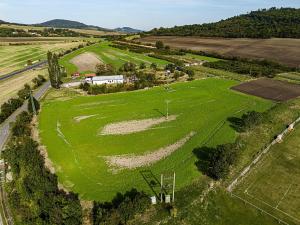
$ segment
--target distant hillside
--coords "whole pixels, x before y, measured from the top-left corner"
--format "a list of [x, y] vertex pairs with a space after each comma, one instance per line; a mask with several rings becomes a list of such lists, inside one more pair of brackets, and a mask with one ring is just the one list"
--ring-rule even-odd
[[200, 25], [198, 24], [193, 25], [177, 26], [170, 28], [165, 28], [153, 29], [149, 34], [155, 35], [178, 36], [190, 36], [213, 37], [238, 38], [269, 38], [273, 37], [286, 38], [300, 38], [300, 9], [288, 8], [272, 8], [268, 9], [264, 9], [250, 12], [250, 13], [234, 17], [214, 23], [209, 23]]
[[136, 29], [129, 27], [124, 27], [120, 28], [117, 28], [113, 30], [118, 32], [125, 33], [130, 33], [128, 34], [135, 33], [141, 33], [144, 31]]
[[102, 31], [111, 31], [111, 30], [100, 27], [89, 25], [87, 25], [83, 23], [75, 21], [60, 19], [55, 19], [43, 23], [37, 24], [34, 25], [37, 26], [50, 27], [57, 28], [61, 28], [78, 29], [90, 29]]

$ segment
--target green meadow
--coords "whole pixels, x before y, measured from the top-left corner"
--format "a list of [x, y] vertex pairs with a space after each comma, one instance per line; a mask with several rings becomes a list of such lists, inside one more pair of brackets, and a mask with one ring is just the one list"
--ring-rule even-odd
[[[143, 190], [150, 194], [153, 194], [140, 173], [145, 170], [149, 170], [158, 178], [163, 171], [176, 171], [176, 190], [188, 184], [196, 178], [202, 176], [195, 166], [196, 157], [192, 153], [194, 148], [203, 145], [213, 146], [220, 144], [235, 141], [236, 134], [226, 121], [229, 116], [238, 116], [247, 111], [253, 110], [264, 111], [271, 107], [272, 102], [231, 91], [230, 87], [238, 83], [235, 81], [211, 78], [203, 80], [198, 80], [190, 82], [172, 84], [168, 90], [163, 87], [157, 87], [147, 90], [96, 96], [80, 96], [67, 91], [63, 92], [54, 90], [49, 92], [42, 102], [42, 110], [39, 116], [39, 126], [41, 141], [46, 146], [49, 156], [53, 163], [60, 182], [67, 188], [80, 194], [81, 198], [91, 200], [109, 200], [118, 192], [124, 192], [133, 187]], [[119, 170], [108, 165], [104, 157], [128, 154], [142, 155], [173, 144], [187, 135], [193, 130], [196, 134], [181, 147], [167, 157], [158, 161], [151, 165], [133, 169], [127, 169]], [[117, 122], [155, 118], [159, 118], [166, 115], [166, 101], [169, 101], [169, 114], [177, 116], [176, 120], [165, 122], [144, 131], [123, 135], [99, 135], [105, 125]], [[87, 117], [86, 119], [76, 122], [77, 117]]]
[[[134, 63], [138, 65], [144, 62], [149, 66], [150, 64], [155, 63], [161, 68], [169, 63], [166, 61], [147, 56], [147, 55], [136, 53], [111, 47], [109, 42], [106, 41], [75, 51], [67, 55], [60, 60], [60, 64], [66, 68], [69, 75], [78, 71], [78, 67], [70, 62], [75, 57], [86, 52], [95, 53], [98, 57], [103, 63], [110, 64], [116, 68], [120, 68], [124, 63], [129, 62]], [[89, 70], [85, 72], [90, 72]]]

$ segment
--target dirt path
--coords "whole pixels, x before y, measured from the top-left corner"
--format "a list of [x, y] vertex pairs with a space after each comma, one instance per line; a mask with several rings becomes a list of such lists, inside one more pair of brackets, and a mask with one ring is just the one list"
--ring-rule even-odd
[[177, 116], [173, 115], [168, 117], [168, 119], [165, 117], [140, 120], [136, 120], [126, 121], [115, 123], [109, 124], [104, 127], [100, 133], [100, 135], [121, 135], [135, 133], [147, 130], [152, 127], [159, 124], [176, 120]]
[[192, 131], [187, 135], [173, 144], [165, 147], [163, 147], [153, 152], [144, 154], [140, 156], [130, 155], [110, 156], [104, 157], [106, 161], [110, 166], [115, 167], [119, 169], [134, 169], [140, 167], [148, 166], [154, 163], [167, 157], [180, 148], [196, 134], [196, 132]]

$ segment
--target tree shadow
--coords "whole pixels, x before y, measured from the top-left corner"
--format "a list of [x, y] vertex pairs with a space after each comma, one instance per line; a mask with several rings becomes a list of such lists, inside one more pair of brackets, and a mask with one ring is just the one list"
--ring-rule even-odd
[[166, 117], [166, 114], [162, 112], [158, 109], [152, 109], [164, 117]]
[[157, 178], [152, 172], [151, 170], [142, 170], [144, 171], [140, 171], [140, 173], [147, 184], [157, 198], [159, 198], [160, 191], [161, 187], [161, 183], [160, 182]]
[[216, 150], [214, 148], [206, 147], [198, 147], [200, 148], [195, 148], [193, 151], [194, 155], [196, 156], [198, 160], [195, 163], [199, 171], [206, 175], [209, 175], [209, 168], [211, 157], [210, 158], [211, 154]]
[[230, 123], [230, 127], [234, 129], [235, 131], [239, 132], [243, 132], [243, 129], [244, 123], [243, 119], [236, 117], [229, 117], [228, 119], [227, 117], [227, 121]]

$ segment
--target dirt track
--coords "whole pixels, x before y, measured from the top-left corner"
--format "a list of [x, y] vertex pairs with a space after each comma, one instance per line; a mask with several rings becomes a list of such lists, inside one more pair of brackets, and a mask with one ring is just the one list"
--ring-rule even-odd
[[95, 72], [97, 64], [102, 63], [102, 62], [97, 55], [93, 54], [95, 53], [86, 52], [86, 53], [81, 54], [75, 57], [71, 60], [69, 61], [73, 64], [78, 68], [78, 72], [83, 72], [90, 71]]
[[257, 80], [244, 83], [241, 84], [231, 88], [234, 90], [239, 91], [243, 93], [249, 94], [267, 99], [268, 99], [276, 101], [284, 101], [295, 98], [300, 96], [300, 85], [292, 84], [287, 82], [279, 81], [271, 79], [266, 78], [262, 78]]
[[154, 43], [158, 40], [162, 41], [166, 44], [172, 47], [190, 49], [195, 50], [199, 50], [209, 52], [216, 52], [222, 54], [260, 59], [265, 58], [271, 60], [280, 62], [287, 65], [296, 67], [300, 65], [300, 39], [282, 39], [278, 38], [268, 39], [235, 39], [213, 38], [187, 37], [157, 36], [149, 36], [138, 40], [147, 43]]

